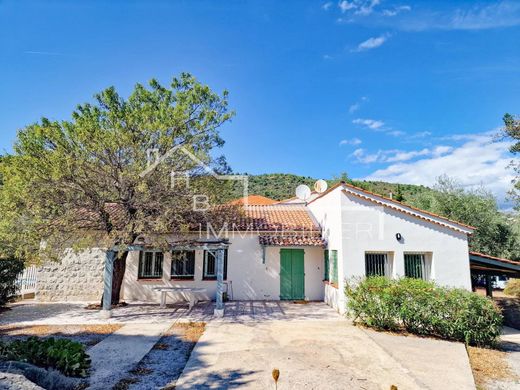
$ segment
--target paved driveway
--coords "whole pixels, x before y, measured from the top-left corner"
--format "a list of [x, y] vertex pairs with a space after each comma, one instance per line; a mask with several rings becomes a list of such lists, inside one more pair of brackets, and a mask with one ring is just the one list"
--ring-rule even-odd
[[[407, 337], [375, 332], [355, 327], [329, 307], [322, 303], [296, 304], [289, 302], [230, 302], [226, 303], [226, 316], [221, 320], [212, 319], [213, 303], [200, 304], [190, 313], [185, 305], [171, 305], [161, 310], [158, 305], [143, 305], [135, 304], [113, 310], [113, 317], [108, 321], [129, 324], [171, 324], [177, 321], [207, 321], [206, 330], [195, 347], [177, 385], [176, 389], [209, 388], [217, 389], [238, 387], [245, 388], [272, 389], [274, 385], [271, 374], [274, 367], [281, 371], [278, 389], [389, 389], [392, 384], [400, 389], [453, 389], [462, 390], [475, 388], [465, 348], [462, 344], [414, 337]], [[99, 315], [99, 311], [85, 310], [83, 304], [31, 304], [13, 305], [13, 310], [1, 313], [0, 325], [72, 324], [107, 323]], [[114, 362], [104, 361], [109, 368], [121, 362], [116, 353]]]
[[355, 327], [337, 315], [332, 315], [332, 309], [326, 320], [293, 317], [291, 320], [246, 321], [241, 322], [213, 321], [208, 324], [205, 332], [197, 344], [177, 384], [176, 389], [208, 388], [215, 389], [238, 387], [242, 388], [275, 389], [271, 372], [275, 368], [280, 369], [279, 389], [389, 389], [394, 384], [400, 389], [475, 389], [466, 352], [462, 344], [426, 339], [388, 335], [383, 333], [374, 333]]

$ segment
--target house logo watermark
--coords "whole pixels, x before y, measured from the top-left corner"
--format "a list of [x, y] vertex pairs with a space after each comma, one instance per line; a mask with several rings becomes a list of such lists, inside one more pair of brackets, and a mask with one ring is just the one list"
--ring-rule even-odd
[[[166, 163], [167, 160], [177, 154], [182, 154], [192, 161], [194, 165], [202, 169], [208, 175], [218, 180], [236, 182], [240, 186], [244, 204], [246, 207], [248, 204], [248, 175], [220, 174], [203, 161], [187, 148], [182, 145], [178, 145], [171, 148], [165, 153], [161, 155], [159, 149], [151, 148], [146, 151], [147, 159], [147, 167], [138, 175], [143, 178], [149, 175], [161, 164]], [[186, 190], [190, 190], [190, 183], [192, 176], [188, 171], [181, 171], [171, 170], [169, 174], [170, 178], [170, 184], [171, 190], [182, 185]], [[202, 212], [208, 211], [212, 207], [210, 203], [210, 198], [207, 194], [197, 193], [191, 193], [193, 211]]]

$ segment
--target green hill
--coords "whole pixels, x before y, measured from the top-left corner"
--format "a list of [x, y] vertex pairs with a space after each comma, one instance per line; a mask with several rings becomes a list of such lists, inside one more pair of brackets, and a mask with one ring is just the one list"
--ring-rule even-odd
[[[249, 175], [249, 193], [259, 195], [265, 196], [272, 199], [279, 200], [290, 198], [295, 196], [295, 189], [298, 185], [303, 184], [307, 185], [312, 189], [317, 179], [307, 176], [301, 176], [290, 174], [280, 174], [271, 174]], [[403, 184], [398, 184], [379, 181], [368, 181], [352, 180], [345, 177], [327, 180], [329, 187], [335, 184], [341, 180], [344, 180], [354, 185], [375, 193], [388, 197], [392, 192], [394, 199], [406, 201], [407, 199], [411, 199], [422, 193], [433, 191], [432, 189], [421, 185]]]

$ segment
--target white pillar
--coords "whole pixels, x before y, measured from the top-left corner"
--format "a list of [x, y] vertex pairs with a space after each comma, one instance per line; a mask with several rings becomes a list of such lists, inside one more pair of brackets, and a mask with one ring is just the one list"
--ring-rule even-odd
[[103, 306], [101, 314], [102, 317], [107, 319], [111, 317], [111, 304], [113, 272], [113, 269], [115, 257], [115, 252], [112, 250], [108, 250], [106, 253], [105, 265], [104, 270], [104, 285], [103, 302]]
[[217, 317], [223, 317], [224, 313], [223, 294], [224, 265], [224, 249], [219, 247], [216, 251], [216, 267], [217, 275], [216, 298], [216, 304], [214, 314]]

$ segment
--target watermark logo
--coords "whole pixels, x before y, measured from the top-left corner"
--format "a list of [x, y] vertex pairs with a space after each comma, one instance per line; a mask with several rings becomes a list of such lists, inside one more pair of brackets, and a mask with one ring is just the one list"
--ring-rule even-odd
[[[179, 154], [191, 160], [192, 165], [201, 169], [209, 176], [217, 180], [237, 183], [240, 189], [240, 195], [243, 199], [243, 205], [248, 206], [248, 176], [236, 174], [220, 174], [203, 161], [187, 148], [182, 145], [178, 145], [171, 148], [165, 153], [161, 155], [159, 150], [155, 148], [148, 149], [146, 153], [147, 159], [147, 168], [141, 172], [139, 176], [143, 178], [151, 174], [161, 164], [166, 163], [167, 160]], [[171, 189], [182, 187], [183, 190], [189, 192], [192, 188], [190, 184], [193, 176], [187, 171], [182, 171], [170, 170], [169, 175], [170, 185]], [[193, 192], [189, 194], [192, 198], [192, 210], [198, 212], [204, 212], [209, 210], [212, 206], [210, 203], [210, 197], [207, 193]]]

